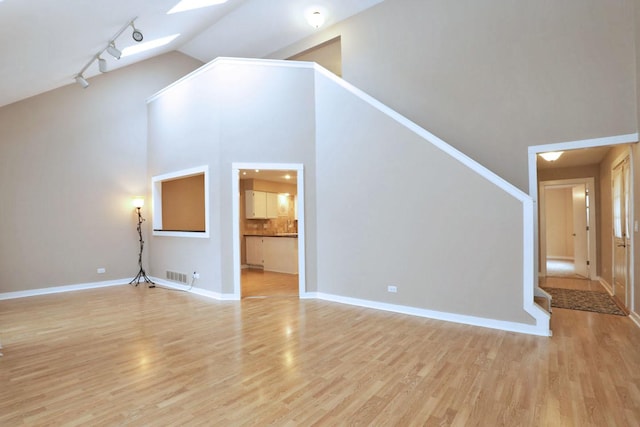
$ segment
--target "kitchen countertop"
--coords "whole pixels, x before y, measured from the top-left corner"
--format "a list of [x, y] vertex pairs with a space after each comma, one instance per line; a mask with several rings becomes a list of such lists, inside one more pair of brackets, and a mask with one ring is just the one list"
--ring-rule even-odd
[[249, 234], [244, 234], [245, 237], [283, 237], [296, 238], [298, 237], [298, 233], [287, 233], [267, 234], [257, 234], [247, 233]]

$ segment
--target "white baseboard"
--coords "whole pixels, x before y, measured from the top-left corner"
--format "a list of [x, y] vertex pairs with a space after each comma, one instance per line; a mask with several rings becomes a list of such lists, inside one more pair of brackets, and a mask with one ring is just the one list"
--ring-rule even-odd
[[[300, 295], [300, 299], [316, 299], [381, 310], [427, 318], [514, 332], [543, 336], [551, 336], [551, 330], [532, 325], [477, 317], [436, 311], [405, 306], [378, 302], [317, 292], [308, 292]], [[19, 298], [41, 295], [114, 286], [127, 285], [131, 282], [132, 278], [117, 280], [46, 288], [24, 291], [0, 293], [0, 300]], [[238, 301], [240, 298], [233, 294], [225, 294], [200, 288], [181, 285], [155, 277], [150, 277], [158, 286], [187, 292], [221, 301]], [[640, 317], [633, 312], [632, 320], [640, 325]]]
[[177, 290], [179, 290], [210, 298], [212, 299], [224, 301], [229, 301], [240, 300], [233, 294], [226, 294], [220, 293], [197, 287], [191, 287], [187, 285], [182, 285], [162, 279], [155, 277], [150, 277], [151, 280], [161, 287], [165, 287]]
[[129, 284], [133, 278], [125, 278], [125, 279], [106, 281], [80, 284], [61, 286], [35, 289], [31, 290], [19, 291], [14, 292], [0, 293], [0, 300], [4, 300], [28, 297], [66, 292], [99, 288], [112, 286], [116, 286]]
[[365, 300], [322, 293], [316, 293], [318, 299], [357, 306], [381, 310], [427, 318], [495, 329], [541, 336], [551, 336], [551, 331], [547, 328], [541, 328], [535, 325], [531, 325], [485, 318], [449, 313], [398, 305]]
[[634, 323], [639, 327], [640, 327], [640, 315], [634, 311], [632, 311], [629, 316]]
[[600, 282], [607, 292], [611, 295], [613, 295], [613, 289], [609, 283], [603, 278], [599, 276], [597, 276], [596, 279], [597, 280]]

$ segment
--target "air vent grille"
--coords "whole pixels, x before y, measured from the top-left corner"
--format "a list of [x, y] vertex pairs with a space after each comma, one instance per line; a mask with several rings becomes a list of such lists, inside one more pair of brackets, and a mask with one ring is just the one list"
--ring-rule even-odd
[[188, 278], [187, 280], [188, 275], [186, 273], [182, 273], [173, 271], [166, 270], [166, 279], [172, 281], [187, 284]]

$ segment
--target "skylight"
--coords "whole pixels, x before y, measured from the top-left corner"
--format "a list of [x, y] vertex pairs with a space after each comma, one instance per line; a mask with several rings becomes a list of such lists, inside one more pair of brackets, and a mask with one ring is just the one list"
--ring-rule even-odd
[[122, 57], [130, 56], [136, 54], [163, 46], [171, 42], [181, 34], [172, 35], [152, 40], [147, 42], [134, 45], [127, 47], [122, 50]]
[[196, 9], [207, 7], [224, 3], [228, 0], [182, 0], [171, 9], [166, 14], [171, 14]]

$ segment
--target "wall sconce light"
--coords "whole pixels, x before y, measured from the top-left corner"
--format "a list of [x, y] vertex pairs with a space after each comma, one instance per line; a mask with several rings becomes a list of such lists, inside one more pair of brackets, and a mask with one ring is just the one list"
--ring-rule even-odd
[[550, 152], [540, 153], [539, 155], [545, 160], [551, 162], [556, 161], [563, 153], [563, 151], [559, 151], [557, 152]]
[[132, 199], [132, 205], [135, 207], [137, 215], [137, 230], [139, 237], [139, 255], [138, 260], [139, 270], [136, 276], [132, 280], [129, 284], [134, 284], [134, 282], [136, 287], [142, 280], [147, 283], [149, 288], [155, 288], [155, 283], [148, 278], [142, 264], [142, 258], [144, 243], [142, 235], [142, 224], [145, 220], [141, 214], [141, 209], [144, 205], [144, 197], [139, 196]]

